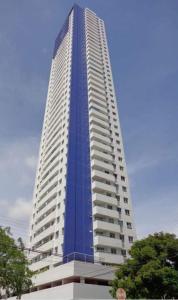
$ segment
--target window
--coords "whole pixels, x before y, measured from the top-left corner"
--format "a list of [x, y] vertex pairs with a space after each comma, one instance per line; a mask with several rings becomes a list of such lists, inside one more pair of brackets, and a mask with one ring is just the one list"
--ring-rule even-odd
[[111, 185], [111, 182], [107, 180], [105, 180], [105, 182], [106, 184]]
[[110, 238], [115, 238], [115, 233], [110, 233]]
[[125, 249], [121, 249], [121, 253], [125, 258], [126, 254], [126, 250]]
[[124, 186], [122, 186], [122, 189], [125, 193], [127, 190], [128, 189]]
[[117, 210], [120, 214], [121, 212], [121, 208], [119, 207], [117, 207]]
[[57, 231], [55, 235], [56, 240], [59, 236], [59, 231]]
[[107, 208], [111, 210], [113, 209], [112, 205], [107, 205]]
[[124, 167], [123, 166], [119, 166], [120, 171], [123, 171], [124, 169]]
[[117, 252], [115, 248], [111, 248], [111, 254], [117, 254]]
[[123, 221], [119, 220], [118, 220], [118, 224], [122, 227], [123, 227]]
[[128, 237], [129, 243], [133, 243], [133, 237], [131, 236]]
[[127, 222], [127, 227], [128, 229], [132, 229], [132, 224], [129, 222]]
[[129, 216], [130, 215], [130, 211], [126, 209], [125, 212], [125, 214]]
[[110, 197], [112, 196], [112, 194], [108, 192], [105, 194]]
[[109, 219], [109, 223], [114, 223], [114, 219], [110, 218]]
[[120, 238], [123, 242], [124, 240], [124, 235], [122, 234], [120, 234]]
[[96, 231], [96, 235], [103, 236], [103, 232], [101, 231]]
[[125, 181], [125, 177], [123, 176], [121, 176], [121, 180], [124, 181]]
[[97, 251], [102, 252], [104, 252], [104, 248], [102, 247], [97, 247]]
[[123, 200], [124, 198], [124, 203], [126, 203], [127, 205], [128, 201], [128, 198], [124, 197]]

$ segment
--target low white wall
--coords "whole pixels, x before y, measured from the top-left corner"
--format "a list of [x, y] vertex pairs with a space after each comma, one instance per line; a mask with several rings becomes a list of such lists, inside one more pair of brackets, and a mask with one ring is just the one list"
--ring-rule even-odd
[[112, 280], [114, 276], [115, 269], [111, 267], [98, 264], [87, 263], [78, 261], [71, 261], [71, 262], [58, 266], [59, 267], [49, 269], [49, 270], [39, 274], [34, 277], [34, 285], [37, 286], [54, 281], [66, 278], [73, 276], [79, 276], [88, 277], [92, 278], [92, 277], [101, 279]]
[[[73, 298], [73, 283], [69, 283], [71, 284], [68, 284], [60, 286], [42, 290], [34, 292], [27, 294], [22, 295], [22, 300], [61, 300], [59, 299], [72, 300]], [[8, 299], [16, 299], [16, 297], [12, 297]]]
[[[86, 300], [84, 299], [91, 300], [108, 299], [108, 300], [112, 299], [112, 298], [109, 293], [109, 287], [95, 285], [78, 283], [70, 283], [60, 286], [51, 288], [38, 291], [23, 295], [21, 300], [75, 300], [79, 299], [82, 300]], [[14, 300], [17, 298], [16, 297], [12, 297], [8, 299]]]
[[109, 289], [110, 287], [89, 284], [75, 283], [74, 284], [74, 298], [81, 299], [113, 299], [109, 293]]

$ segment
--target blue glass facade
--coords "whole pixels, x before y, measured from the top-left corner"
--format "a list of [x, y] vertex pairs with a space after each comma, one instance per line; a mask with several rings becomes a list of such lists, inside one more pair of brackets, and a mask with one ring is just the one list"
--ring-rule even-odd
[[[85, 10], [74, 4], [73, 10], [74, 14], [73, 23], [72, 61], [71, 80], [70, 108], [69, 117], [68, 155], [67, 165], [66, 192], [65, 220], [64, 233], [64, 243], [63, 248], [64, 262], [75, 259], [80, 260], [93, 261], [93, 241], [92, 218], [91, 180], [90, 159], [89, 132], [88, 99], [87, 73], [86, 56], [85, 25], [85, 18], [84, 11]], [[68, 20], [67, 20], [56, 41], [54, 53], [55, 54], [68, 29]]]

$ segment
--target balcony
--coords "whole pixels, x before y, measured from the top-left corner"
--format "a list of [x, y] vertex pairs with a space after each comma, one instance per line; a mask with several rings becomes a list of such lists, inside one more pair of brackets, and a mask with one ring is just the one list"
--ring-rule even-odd
[[[40, 209], [40, 210], [37, 214], [37, 218], [38, 218], [42, 215], [44, 214], [50, 209], [56, 205], [57, 199], [58, 198], [55, 198], [49, 202], [44, 208]], [[54, 195], [54, 192], [53, 193]], [[40, 204], [41, 206], [41, 203]]]
[[91, 109], [89, 112], [90, 119], [92, 115], [93, 116], [97, 118], [97, 119], [101, 119], [101, 120], [109, 122], [108, 121], [108, 115], [103, 115], [105, 114], [95, 111], [97, 110]]
[[102, 101], [97, 99], [98, 98], [93, 99], [95, 98], [90, 98], [89, 101], [89, 106], [95, 106], [99, 109], [101, 109], [101, 108], [106, 110], [107, 112], [107, 108], [106, 101]]
[[89, 107], [89, 109], [93, 109], [92, 108], [97, 111], [97, 112], [102, 113], [105, 115], [108, 115], [107, 109], [103, 107], [102, 107], [96, 103], [91, 104], [90, 102]]
[[[109, 209], [99, 206], [95, 206], [93, 209], [93, 215], [95, 215], [106, 216], [106, 217], [118, 219], [119, 217], [119, 212], [118, 214], [117, 210], [113, 210]], [[105, 222], [105, 223], [113, 225], [116, 225], [117, 227], [118, 228], [118, 225], [116, 224]], [[102, 220], [101, 222], [103, 222]], [[117, 228], [117, 232], [118, 230]]]
[[104, 203], [117, 206], [117, 199], [115, 199], [115, 198], [100, 194], [96, 193], [94, 193], [92, 199], [94, 203]]
[[38, 200], [38, 206], [40, 206], [44, 203], [51, 197], [56, 193], [56, 189], [55, 191], [53, 190], [52, 190], [46, 194], [39, 202]]
[[93, 91], [95, 90], [90, 90], [88, 94], [89, 94], [89, 98], [92, 97], [100, 99], [102, 101], [106, 101], [106, 96], [104, 94], [100, 93], [100, 91], [99, 90]]
[[97, 28], [98, 26], [98, 21], [96, 17], [89, 15], [87, 15], [86, 20], [88, 21], [86, 22], [88, 27], [91, 26], [91, 28], [94, 24]]
[[97, 180], [98, 179], [104, 179], [110, 181], [115, 182], [115, 178], [112, 174], [108, 174], [104, 172], [96, 170], [92, 170], [92, 178]]
[[98, 61], [101, 65], [102, 63], [102, 56], [99, 52], [99, 54], [92, 52], [90, 51], [91, 50], [87, 51], [87, 59], [92, 58], [92, 59]]
[[[102, 62], [102, 58], [101, 54], [100, 56], [92, 54], [89, 54], [88, 52], [87, 57], [87, 61], [91, 61], [92, 62], [100, 65], [101, 67], [103, 63]], [[97, 42], [96, 43], [97, 45]]]
[[49, 249], [53, 248], [54, 240], [52, 240], [54, 239], [50, 240], [47, 242], [43, 244], [36, 249], [39, 251], [43, 251], [41, 252], [46, 251]]
[[94, 190], [98, 190], [106, 192], [115, 193], [116, 193], [116, 187], [108, 184], [103, 183], [98, 181], [94, 181], [93, 183], [92, 181], [92, 189]]
[[99, 31], [95, 32], [97, 31], [91, 31], [91, 29], [87, 29], [89, 28], [87, 26], [86, 34], [87, 40], [89, 38], [96, 39], [96, 41], [99, 41], [100, 36]]
[[91, 151], [91, 157], [95, 159], [95, 158], [97, 159], [101, 158], [100, 159], [106, 160], [112, 163], [113, 162], [113, 158], [112, 155], [105, 153], [103, 153], [104, 149], [104, 146], [102, 151], [94, 150]]
[[90, 143], [92, 151], [94, 149], [104, 151], [102, 150], [107, 150], [105, 151], [112, 153], [113, 152], [111, 147], [107, 145], [105, 145], [101, 143], [94, 140], [95, 141], [91, 141], [91, 145]]
[[91, 126], [92, 124], [98, 126], [102, 127], [100, 126], [104, 127], [103, 128], [108, 130], [109, 129], [109, 125], [108, 122], [105, 122], [94, 117], [92, 117], [91, 116], [90, 121]]
[[108, 137], [110, 137], [110, 133], [109, 130], [96, 125], [97, 124], [91, 124], [90, 126], [90, 130], [99, 134], [102, 134]]
[[57, 174], [50, 182], [46, 183], [45, 187], [41, 190], [40, 189], [39, 196], [40, 197], [47, 192], [48, 192], [48, 190], [54, 186], [52, 185], [56, 186], [55, 185], [57, 186], [57, 177], [58, 179]]
[[[89, 68], [90, 66], [95, 68], [102, 73], [103, 73], [103, 69], [102, 65], [100, 65], [97, 63], [90, 60], [88, 60], [88, 64], [87, 64]], [[89, 43], [89, 45], [93, 43], [89, 42], [88, 45]]]
[[34, 238], [33, 243], [37, 243], [39, 241], [43, 239], [47, 236], [49, 236], [49, 235], [54, 233], [55, 229], [55, 224], [49, 227], [39, 234]]
[[[45, 180], [50, 176], [57, 171], [58, 171], [59, 162], [59, 158], [57, 158], [54, 160], [55, 161], [51, 163], [45, 171], [43, 168], [42, 173], [42, 177], [41, 175], [42, 179], [45, 175], [46, 176], [43, 180], [43, 181]], [[44, 174], [49, 174], [47, 175]]]
[[97, 56], [102, 57], [102, 53], [100, 48], [98, 49], [92, 47], [87, 43], [89, 42], [86, 43], [87, 49], [87, 55], [90, 54], [96, 55]]
[[[100, 84], [105, 86], [104, 79], [102, 78], [100, 78], [90, 73], [88, 77], [89, 83], [91, 81], [92, 82], [96, 82], [97, 80], [97, 83], [101, 83]], [[90, 51], [87, 52], [90, 53]]]
[[117, 239], [104, 236], [95, 236], [94, 239], [94, 246], [105, 246], [117, 248], [122, 248], [122, 243], [120, 239]]
[[102, 162], [104, 161], [95, 160], [97, 159], [92, 159], [91, 163], [92, 167], [93, 168], [98, 167], [104, 170], [108, 170], [114, 172], [114, 168], [112, 164], [106, 163]]
[[93, 229], [96, 230], [101, 230], [108, 231], [116, 233], [120, 233], [120, 225], [115, 224], [107, 222], [95, 220], [93, 223]]
[[95, 69], [96, 68], [88, 68], [90, 67], [87, 68], [88, 76], [92, 75], [97, 77], [98, 79], [103, 80], [103, 73], [98, 72], [100, 73], [98, 73]]
[[93, 47], [97, 47], [96, 46], [100, 49], [101, 49], [101, 42], [99, 40], [95, 41], [90, 37], [88, 37], [86, 41], [87, 41], [87, 45], [93, 45]]
[[89, 79], [88, 81], [88, 85], [89, 87], [93, 87], [93, 89], [96, 85], [96, 87], [101, 89], [102, 92], [104, 90], [105, 92], [105, 86], [104, 82], [100, 82], [96, 79], [97, 80]]
[[111, 141], [109, 137], [107, 137], [95, 132], [91, 132], [90, 137], [92, 138], [90, 139], [95, 139], [95, 140], [103, 142], [107, 145], [107, 144], [110, 145], [111, 143]]
[[56, 214], [55, 208], [54, 210], [50, 212], [47, 216], [43, 217], [45, 218], [43, 219], [36, 224], [34, 228], [35, 231], [39, 229], [47, 223], [55, 218]]
[[121, 255], [117, 255], [109, 253], [100, 252], [96, 251], [98, 252], [95, 252], [95, 256], [98, 261], [100, 261], [111, 264], [123, 264], [124, 262], [124, 257]]
[[40, 269], [50, 265], [52, 262], [52, 257], [50, 256], [51, 257], [47, 257], [37, 262], [33, 263], [30, 267], [30, 268], [32, 271], [36, 271]]

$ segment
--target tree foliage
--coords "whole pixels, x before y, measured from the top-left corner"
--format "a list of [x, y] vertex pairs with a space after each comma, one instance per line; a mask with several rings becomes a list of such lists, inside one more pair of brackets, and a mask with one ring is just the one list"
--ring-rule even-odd
[[24, 253], [24, 247], [23, 243], [21, 239], [16, 243], [12, 237], [9, 228], [0, 228], [0, 288], [6, 291], [7, 295], [11, 293], [16, 295], [19, 300], [23, 292], [27, 292], [32, 285], [31, 276], [32, 278], [33, 272], [28, 268], [29, 264], [27, 259]]
[[134, 299], [144, 298], [159, 299], [178, 298], [178, 240], [174, 234], [164, 233], [161, 232], [150, 235], [146, 238], [135, 242], [129, 252], [130, 257], [124, 264], [120, 266], [116, 273], [115, 279], [112, 282], [111, 296], [116, 297], [116, 291], [119, 287], [124, 288], [127, 294], [127, 298]]

